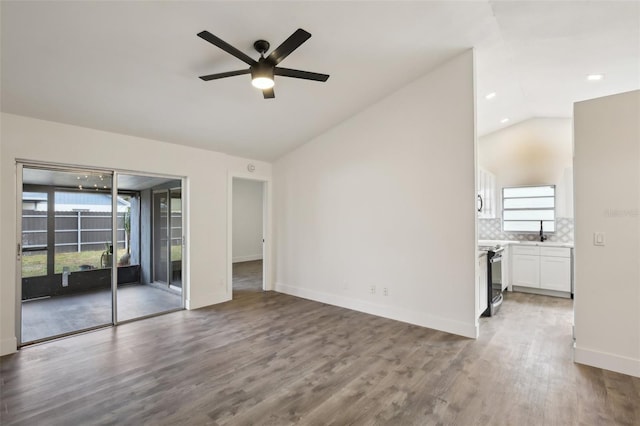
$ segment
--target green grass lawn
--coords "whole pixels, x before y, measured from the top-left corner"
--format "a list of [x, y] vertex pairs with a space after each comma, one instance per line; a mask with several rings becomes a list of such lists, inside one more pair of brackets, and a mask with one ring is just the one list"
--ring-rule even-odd
[[[80, 265], [90, 265], [96, 268], [101, 268], [100, 261], [103, 250], [96, 251], [71, 252], [63, 253], [59, 253], [55, 254], [55, 273], [62, 273], [64, 266], [69, 267], [69, 272], [75, 272], [80, 270]], [[46, 254], [35, 254], [31, 255], [25, 254], [22, 258], [22, 277], [28, 277], [46, 275], [46, 262], [47, 264]]]
[[[101, 268], [101, 257], [103, 250], [91, 251], [59, 253], [55, 254], [55, 273], [62, 273], [64, 266], [69, 267], [69, 272], [74, 272], [79, 271], [81, 265], [89, 265], [97, 268]], [[31, 254], [25, 253], [22, 258], [22, 278], [47, 275], [46, 266], [47, 262], [46, 255], [41, 253]], [[182, 256], [182, 247], [178, 245], [171, 246], [171, 256], [173, 261], [181, 260]], [[121, 249], [117, 251], [120, 256], [124, 254], [124, 250]]]

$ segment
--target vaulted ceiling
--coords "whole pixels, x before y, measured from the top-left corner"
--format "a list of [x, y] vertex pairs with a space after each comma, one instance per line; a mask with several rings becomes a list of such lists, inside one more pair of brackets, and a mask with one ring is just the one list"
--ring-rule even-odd
[[[260, 1], [254, 2], [128, 1], [118, 2], [2, 1], [1, 6], [1, 109], [6, 112], [203, 148], [256, 159], [273, 160], [317, 136], [456, 55], [472, 47], [476, 49], [477, 125], [479, 136], [531, 117], [571, 117], [572, 102], [640, 88], [640, 3], [611, 1], [430, 1], [398, 2]], [[195, 35], [206, 29], [254, 58], [258, 57], [252, 46], [256, 39], [267, 39], [275, 48], [299, 27], [309, 31], [313, 36], [280, 65], [332, 75], [326, 83], [276, 77], [276, 99], [265, 100], [246, 75], [204, 83], [197, 76], [244, 68], [245, 64]], [[601, 81], [587, 81], [587, 74], [604, 74]], [[484, 96], [495, 91], [495, 98], [488, 100]]]

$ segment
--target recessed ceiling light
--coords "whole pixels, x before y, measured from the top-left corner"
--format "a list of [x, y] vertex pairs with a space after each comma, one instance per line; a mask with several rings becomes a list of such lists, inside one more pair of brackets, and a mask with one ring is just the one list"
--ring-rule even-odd
[[505, 123], [509, 122], [509, 118], [504, 118], [499, 121], [504, 124]]
[[591, 74], [587, 76], [587, 80], [590, 81], [599, 81], [603, 79], [605, 75], [601, 74]]
[[484, 97], [488, 100], [492, 99], [496, 97], [496, 92], [492, 92], [488, 94]]

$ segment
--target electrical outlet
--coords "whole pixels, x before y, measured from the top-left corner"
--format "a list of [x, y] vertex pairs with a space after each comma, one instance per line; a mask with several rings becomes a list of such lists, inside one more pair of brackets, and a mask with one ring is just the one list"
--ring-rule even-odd
[[388, 296], [388, 288], [384, 287], [383, 290], [383, 294], [384, 296]]
[[375, 285], [371, 285], [370, 288], [370, 292], [372, 295], [376, 294], [376, 287]]

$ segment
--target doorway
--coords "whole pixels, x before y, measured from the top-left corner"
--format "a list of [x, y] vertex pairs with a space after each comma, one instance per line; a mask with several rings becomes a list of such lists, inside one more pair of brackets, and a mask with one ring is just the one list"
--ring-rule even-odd
[[[185, 300], [182, 291], [182, 213], [181, 179], [156, 176], [122, 174], [117, 171], [18, 163], [18, 226], [17, 329], [18, 342], [21, 346], [116, 324], [133, 319], [183, 309]], [[149, 284], [154, 261], [151, 257], [152, 225], [151, 193], [157, 188], [165, 188], [173, 205], [168, 210], [173, 216], [173, 231], [166, 243], [171, 252], [166, 255], [172, 262], [166, 264], [169, 279], [163, 292]]]
[[264, 277], [265, 263], [265, 219], [266, 183], [262, 181], [242, 178], [234, 177], [231, 184], [232, 200], [232, 233], [231, 237], [232, 243], [231, 255], [232, 259], [232, 292], [233, 297], [249, 292], [260, 292], [266, 290]]

